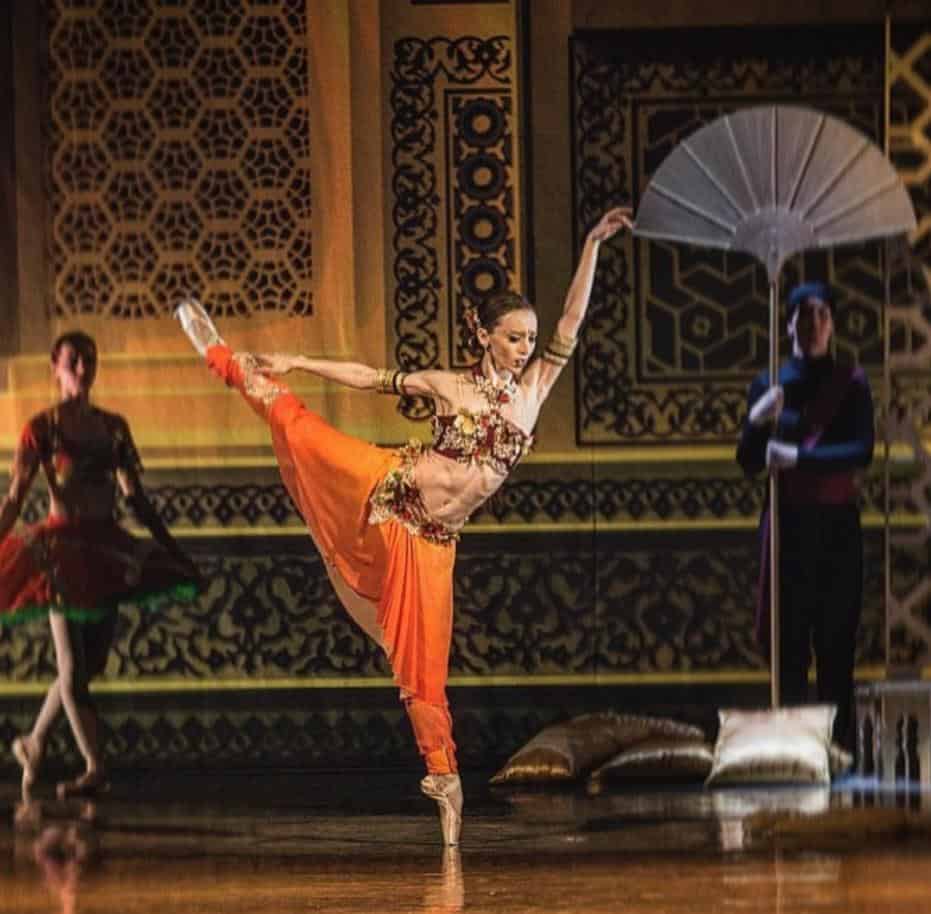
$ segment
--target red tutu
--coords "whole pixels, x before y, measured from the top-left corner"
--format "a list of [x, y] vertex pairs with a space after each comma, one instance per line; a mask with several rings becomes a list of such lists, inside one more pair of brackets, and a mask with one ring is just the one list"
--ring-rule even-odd
[[198, 590], [192, 567], [177, 560], [156, 542], [135, 538], [112, 520], [75, 522], [49, 518], [43, 522], [6, 537], [0, 545], [0, 625], [16, 624], [54, 610], [81, 621], [97, 621], [120, 602], [131, 602], [151, 608], [194, 598]]

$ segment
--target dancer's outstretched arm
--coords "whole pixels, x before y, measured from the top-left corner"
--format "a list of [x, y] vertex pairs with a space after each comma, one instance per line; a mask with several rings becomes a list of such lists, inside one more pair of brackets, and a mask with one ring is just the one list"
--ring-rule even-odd
[[258, 370], [271, 375], [281, 375], [295, 370], [308, 372], [317, 376], [355, 389], [377, 391], [387, 393], [428, 396], [443, 399], [450, 399], [455, 387], [455, 374], [444, 370], [426, 370], [407, 373], [393, 370], [379, 369], [361, 363], [336, 361], [281, 353], [255, 355]]
[[587, 311], [593, 286], [601, 242], [608, 240], [625, 227], [632, 228], [632, 210], [628, 207], [619, 207], [608, 211], [588, 233], [576, 271], [568, 290], [562, 314], [558, 321], [553, 339], [544, 349], [543, 353], [528, 366], [522, 380], [522, 384], [537, 388], [543, 397], [549, 391], [572, 352]]

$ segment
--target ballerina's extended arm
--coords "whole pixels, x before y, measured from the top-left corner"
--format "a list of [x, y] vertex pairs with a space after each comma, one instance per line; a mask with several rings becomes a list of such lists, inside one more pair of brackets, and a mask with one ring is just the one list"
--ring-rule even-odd
[[564, 307], [551, 340], [545, 346], [540, 358], [534, 360], [524, 373], [523, 384], [535, 386], [546, 394], [573, 353], [579, 332], [586, 315], [594, 282], [600, 244], [612, 237], [623, 228], [632, 228], [632, 210], [626, 206], [607, 211], [587, 235], [580, 259], [566, 296]]
[[446, 398], [456, 380], [453, 373], [441, 370], [425, 370], [408, 373], [395, 369], [379, 369], [358, 362], [345, 362], [280, 353], [255, 354], [257, 370], [270, 375], [282, 375], [294, 370], [304, 371], [325, 379], [356, 389], [398, 395], [419, 395]]

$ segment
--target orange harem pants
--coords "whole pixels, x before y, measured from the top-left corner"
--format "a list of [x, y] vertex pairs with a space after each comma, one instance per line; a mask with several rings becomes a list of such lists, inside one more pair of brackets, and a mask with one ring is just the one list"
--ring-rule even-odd
[[339, 598], [356, 622], [384, 648], [429, 773], [446, 774], [458, 771], [446, 690], [452, 630], [454, 544], [438, 545], [412, 534], [395, 520], [374, 526], [368, 522], [370, 494], [385, 474], [399, 464], [395, 453], [341, 433], [305, 406], [286, 386], [251, 369], [248, 356], [235, 356], [227, 346], [213, 346], [206, 352], [210, 370], [241, 392], [256, 412], [268, 422], [282, 479], [301, 514], [322, 557]]

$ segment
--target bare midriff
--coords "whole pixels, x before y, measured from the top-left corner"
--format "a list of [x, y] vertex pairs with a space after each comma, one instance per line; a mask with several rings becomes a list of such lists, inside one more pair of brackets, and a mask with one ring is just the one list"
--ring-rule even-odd
[[473, 512], [485, 501], [498, 490], [507, 477], [494, 471], [491, 467], [474, 461], [465, 463], [448, 458], [426, 449], [417, 460], [414, 471], [414, 478], [424, 503], [431, 517], [455, 530], [463, 526]]

